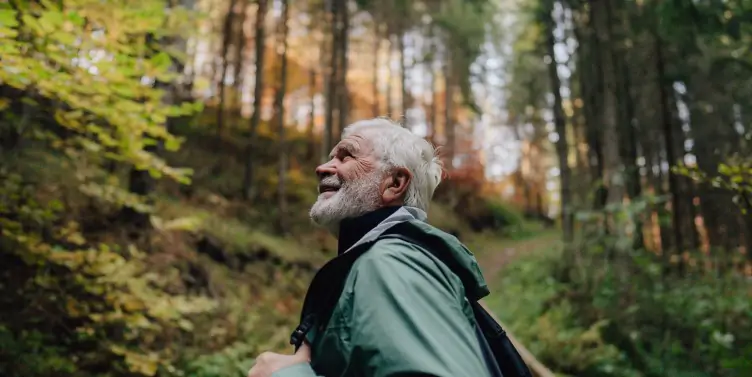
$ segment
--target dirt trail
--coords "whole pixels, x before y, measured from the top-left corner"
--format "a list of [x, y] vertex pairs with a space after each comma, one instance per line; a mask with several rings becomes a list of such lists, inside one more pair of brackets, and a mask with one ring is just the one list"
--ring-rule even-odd
[[[529, 252], [533, 252], [548, 247], [555, 247], [561, 238], [560, 233], [551, 231], [544, 233], [532, 238], [516, 241], [511, 240], [500, 242], [490, 242], [483, 247], [476, 255], [485, 278], [489, 286], [493, 287], [495, 280], [499, 277], [501, 269], [517, 257]], [[509, 330], [505, 324], [498, 319], [490, 308], [481, 299], [481, 303], [491, 315], [495, 317], [502, 327], [506, 329], [508, 337], [530, 369], [534, 377], [554, 377], [557, 375], [539, 361]]]
[[554, 247], [560, 241], [560, 232], [550, 231], [534, 237], [522, 240], [514, 240], [492, 243], [487, 246], [480, 252], [476, 255], [485, 278], [490, 285], [499, 275], [499, 273], [504, 266], [513, 261], [515, 257], [547, 247]]

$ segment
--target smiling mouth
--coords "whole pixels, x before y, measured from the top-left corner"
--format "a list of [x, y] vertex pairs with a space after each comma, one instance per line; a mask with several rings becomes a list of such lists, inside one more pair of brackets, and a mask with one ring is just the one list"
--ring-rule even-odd
[[320, 185], [319, 188], [319, 194], [322, 194], [326, 192], [335, 192], [339, 190], [339, 187], [333, 186], [324, 185]]

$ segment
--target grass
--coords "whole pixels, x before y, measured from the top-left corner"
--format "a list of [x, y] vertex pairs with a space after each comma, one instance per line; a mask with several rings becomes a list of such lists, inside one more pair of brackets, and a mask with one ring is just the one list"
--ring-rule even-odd
[[620, 360], [621, 354], [616, 348], [605, 343], [601, 338], [600, 329], [606, 322], [599, 322], [585, 328], [577, 323], [577, 314], [566, 299], [560, 299], [566, 295], [567, 287], [553, 277], [552, 272], [556, 270], [555, 266], [562, 254], [562, 243], [557, 239], [559, 235], [549, 232], [528, 241], [513, 241], [505, 244], [511, 248], [525, 248], [524, 252], [519, 253], [488, 279], [492, 293], [485, 301], [489, 307], [518, 339], [545, 365], [562, 373], [557, 375], [577, 375], [579, 371], [593, 369]]

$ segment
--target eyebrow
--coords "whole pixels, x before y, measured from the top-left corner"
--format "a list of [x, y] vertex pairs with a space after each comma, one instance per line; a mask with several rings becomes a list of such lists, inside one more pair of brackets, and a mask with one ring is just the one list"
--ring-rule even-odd
[[341, 143], [337, 146], [334, 149], [331, 153], [330, 152], [329, 158], [334, 158], [337, 152], [341, 151], [339, 150], [344, 150], [352, 154], [356, 152], [357, 148], [351, 143], [347, 142], [343, 143]]

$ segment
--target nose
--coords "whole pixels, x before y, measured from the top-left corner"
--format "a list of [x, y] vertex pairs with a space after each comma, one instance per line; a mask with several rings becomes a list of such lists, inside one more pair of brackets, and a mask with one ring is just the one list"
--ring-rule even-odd
[[333, 162], [333, 160], [331, 160], [327, 162], [318, 166], [315, 170], [317, 176], [320, 180], [328, 176], [336, 174], [336, 168]]

